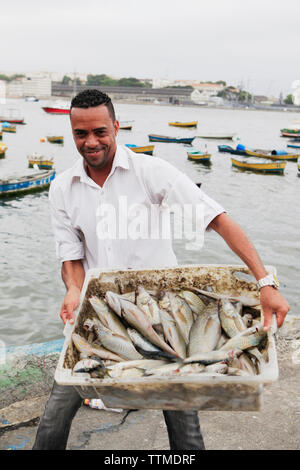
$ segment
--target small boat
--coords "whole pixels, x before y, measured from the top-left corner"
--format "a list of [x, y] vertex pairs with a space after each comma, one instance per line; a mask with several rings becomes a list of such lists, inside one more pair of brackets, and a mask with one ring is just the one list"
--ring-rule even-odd
[[171, 126], [178, 127], [190, 128], [194, 128], [197, 127], [198, 123], [198, 121], [184, 122], [180, 122], [176, 121], [175, 122], [171, 122], [167, 123]]
[[3, 114], [0, 115], [0, 122], [6, 122], [12, 124], [25, 124], [24, 120], [24, 116], [23, 116], [18, 108], [8, 108], [3, 111]]
[[233, 139], [235, 136], [235, 134], [201, 134], [203, 135], [198, 135], [197, 137], [205, 139], [209, 139], [226, 140], [233, 140]]
[[191, 138], [186, 137], [178, 138], [174, 137], [170, 137], [161, 135], [151, 134], [152, 135], [148, 135], [150, 141], [157, 142], [177, 143], [191, 144], [192, 142], [196, 137], [189, 137]]
[[28, 167], [33, 169], [34, 165], [37, 165], [40, 170], [45, 169], [52, 169], [54, 163], [53, 161], [53, 157], [48, 158], [42, 155], [35, 153], [34, 154], [27, 156], [28, 162]]
[[18, 196], [33, 192], [40, 191], [48, 188], [51, 182], [55, 177], [55, 170], [53, 170], [34, 172], [29, 175], [21, 176], [14, 176], [6, 179], [2, 178], [0, 180], [0, 198], [10, 197], [14, 196]]
[[16, 133], [16, 127], [15, 125], [11, 125], [11, 124], [7, 122], [3, 122], [2, 125], [2, 132], [5, 132]]
[[235, 149], [230, 146], [226, 145], [219, 145], [218, 147], [218, 151], [222, 153], [228, 153], [236, 155], [245, 156], [246, 156], [246, 150], [244, 145], [238, 144]]
[[7, 149], [7, 147], [4, 143], [0, 143], [0, 159], [4, 158], [5, 157], [5, 153]]
[[125, 144], [126, 148], [127, 147], [131, 150], [136, 153], [140, 153], [149, 155], [153, 155], [154, 145], [143, 146], [139, 146], [132, 144]]
[[46, 113], [58, 115], [65, 115], [70, 113], [70, 106], [68, 103], [60, 102], [56, 102], [52, 104], [47, 106], [42, 107], [42, 108]]
[[0, 133], [0, 141], [2, 141], [3, 135], [1, 130]]
[[206, 152], [201, 151], [196, 149], [192, 149], [187, 151], [187, 155], [189, 160], [192, 160], [200, 163], [209, 164], [211, 163], [211, 154], [209, 154]]
[[47, 141], [51, 143], [62, 144], [64, 143], [64, 137], [62, 136], [47, 136]]
[[282, 138], [283, 137], [300, 137], [300, 129], [298, 128], [284, 128], [280, 130]]
[[294, 148], [300, 148], [300, 142], [299, 140], [299, 144], [287, 144], [287, 147]]
[[246, 155], [249, 156], [274, 160], [289, 161], [297, 161], [299, 156], [299, 154], [288, 154], [286, 151], [282, 150], [266, 150], [256, 149], [254, 150], [246, 149]]
[[298, 171], [298, 175], [300, 178], [300, 163], [299, 159], [297, 165]]
[[37, 97], [33, 96], [27, 96], [26, 98], [25, 96], [25, 101], [28, 102], [38, 102], [39, 100]]
[[132, 123], [135, 121], [119, 121], [119, 129], [124, 130], [131, 130], [132, 128]]
[[241, 158], [233, 157], [231, 158], [232, 166], [237, 168], [240, 170], [245, 170], [262, 173], [268, 173], [283, 174], [286, 165], [286, 161], [277, 161], [271, 162], [267, 159], [263, 160], [257, 159]]

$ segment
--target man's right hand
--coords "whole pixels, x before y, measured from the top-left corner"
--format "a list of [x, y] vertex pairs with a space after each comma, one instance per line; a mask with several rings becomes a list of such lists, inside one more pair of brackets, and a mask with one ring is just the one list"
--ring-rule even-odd
[[73, 286], [68, 289], [68, 290], [66, 294], [61, 308], [60, 315], [61, 319], [63, 320], [64, 324], [68, 321], [72, 324], [74, 323], [75, 315], [74, 317], [74, 312], [78, 306], [79, 305], [80, 295], [80, 289], [77, 287]]

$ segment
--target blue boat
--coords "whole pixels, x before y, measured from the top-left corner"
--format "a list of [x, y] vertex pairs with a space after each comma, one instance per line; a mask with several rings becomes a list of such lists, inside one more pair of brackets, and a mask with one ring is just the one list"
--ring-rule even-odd
[[235, 150], [233, 147], [226, 145], [219, 145], [218, 147], [218, 151], [224, 153], [228, 153], [236, 155], [245, 156], [246, 156], [246, 149], [244, 145], [238, 144]]
[[196, 137], [184, 137], [180, 138], [174, 137], [170, 137], [161, 135], [151, 134], [152, 135], [148, 135], [150, 141], [156, 142], [160, 142], [177, 143], [191, 144]]
[[16, 177], [12, 177], [7, 179], [0, 179], [0, 198], [24, 195], [25, 194], [43, 190], [48, 188], [51, 182], [56, 176], [55, 170], [48, 171], [41, 171], [35, 172], [25, 176]]
[[300, 140], [298, 145], [296, 144], [287, 144], [287, 147], [294, 148], [300, 148]]

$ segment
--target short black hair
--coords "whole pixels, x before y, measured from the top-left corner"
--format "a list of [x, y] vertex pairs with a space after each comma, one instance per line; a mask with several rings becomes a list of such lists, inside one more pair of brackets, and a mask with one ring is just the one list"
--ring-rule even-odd
[[80, 108], [86, 108], [99, 106], [104, 105], [107, 107], [113, 122], [116, 120], [115, 111], [111, 99], [107, 94], [96, 89], [88, 89], [78, 93], [72, 100], [71, 103], [70, 110], [75, 107]]

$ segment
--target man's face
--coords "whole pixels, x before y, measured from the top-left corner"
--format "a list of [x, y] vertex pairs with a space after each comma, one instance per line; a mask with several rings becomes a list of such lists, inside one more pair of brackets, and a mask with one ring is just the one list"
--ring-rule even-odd
[[102, 169], [111, 164], [113, 160], [116, 150], [116, 136], [118, 131], [119, 125], [118, 121], [113, 122], [106, 105], [99, 105], [101, 106], [91, 107], [86, 109], [73, 107], [71, 110], [70, 118], [74, 141], [79, 152], [90, 167], [94, 169]]

